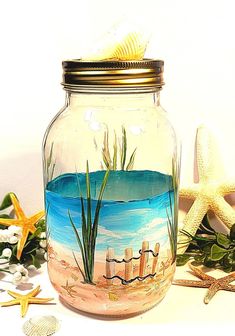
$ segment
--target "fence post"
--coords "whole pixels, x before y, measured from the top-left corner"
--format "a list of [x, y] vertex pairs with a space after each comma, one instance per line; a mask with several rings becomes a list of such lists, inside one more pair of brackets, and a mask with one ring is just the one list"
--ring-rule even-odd
[[[114, 259], [114, 249], [112, 248], [108, 248], [106, 253], [106, 277], [109, 278], [115, 275], [115, 262], [113, 261], [110, 262], [108, 261], [107, 260]], [[109, 284], [109, 285], [113, 283], [113, 279], [107, 279], [107, 284]]]
[[[132, 260], [128, 262], [125, 262], [125, 280], [127, 280], [127, 281], [133, 278], [133, 264]], [[126, 248], [125, 251], [125, 260], [128, 260], [132, 258], [133, 256], [133, 252], [132, 248]]]
[[156, 257], [153, 257], [152, 268], [152, 274], [154, 274], [156, 270], [157, 260], [158, 262], [158, 256], [160, 245], [159, 243], [156, 243], [154, 249], [154, 254], [158, 254], [157, 255]]
[[149, 242], [147, 241], [143, 241], [142, 243], [142, 247], [141, 251], [142, 253], [140, 259], [140, 265], [139, 276], [142, 277], [145, 275], [146, 266], [147, 266], [148, 257], [148, 253], [143, 251], [150, 249], [149, 248]]

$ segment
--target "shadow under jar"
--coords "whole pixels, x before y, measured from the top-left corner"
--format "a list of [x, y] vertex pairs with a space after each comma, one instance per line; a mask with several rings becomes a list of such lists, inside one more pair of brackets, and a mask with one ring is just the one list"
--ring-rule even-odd
[[62, 299], [71, 306], [88, 313], [110, 316], [126, 316], [142, 312], [152, 307], [162, 299], [170, 286], [174, 275], [176, 254], [178, 199], [178, 178], [179, 174], [175, 133], [160, 104], [160, 91], [163, 84], [163, 60], [145, 59], [141, 61], [107, 61], [89, 62], [74, 59], [63, 62], [63, 86], [66, 92], [66, 100], [65, 105], [52, 121], [45, 134], [43, 145], [45, 200], [48, 242], [48, 268], [50, 279]]

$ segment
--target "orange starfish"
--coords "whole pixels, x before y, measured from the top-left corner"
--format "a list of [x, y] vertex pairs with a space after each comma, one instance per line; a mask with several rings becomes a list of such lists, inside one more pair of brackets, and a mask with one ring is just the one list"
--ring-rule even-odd
[[18, 226], [22, 228], [22, 236], [18, 242], [17, 251], [17, 259], [20, 260], [22, 253], [24, 247], [29, 233], [34, 233], [36, 230], [35, 224], [45, 215], [45, 211], [40, 211], [40, 212], [30, 217], [26, 217], [19, 203], [19, 202], [14, 193], [10, 193], [10, 197], [14, 208], [17, 219], [12, 219], [0, 218], [0, 224], [2, 224], [6, 226], [10, 226], [13, 225]]
[[52, 298], [36, 298], [40, 291], [40, 285], [33, 290], [27, 294], [25, 295], [20, 294], [12, 291], [8, 291], [8, 294], [12, 296], [14, 299], [10, 301], [6, 302], [0, 302], [0, 306], [5, 307], [19, 304], [21, 307], [21, 317], [24, 317], [26, 314], [28, 309], [28, 305], [31, 304], [43, 304], [47, 303], [52, 300], [54, 299]]

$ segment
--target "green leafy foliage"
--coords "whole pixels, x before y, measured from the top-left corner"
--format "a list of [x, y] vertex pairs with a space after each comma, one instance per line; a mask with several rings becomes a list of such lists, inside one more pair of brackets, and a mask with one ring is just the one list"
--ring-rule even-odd
[[190, 243], [185, 253], [183, 254], [177, 255], [177, 266], [181, 266], [186, 264], [189, 260], [193, 260], [193, 265], [204, 265], [207, 267], [222, 269], [226, 272], [230, 272], [235, 271], [235, 223], [231, 228], [229, 234], [225, 234], [220, 232], [216, 232], [211, 226], [207, 216], [205, 216], [195, 236], [190, 235], [188, 232], [181, 230], [189, 237]]
[[7, 193], [9, 194], [6, 194], [0, 206], [0, 211], [7, 209], [8, 207], [12, 205], [12, 202], [10, 196], [11, 193]]
[[[19, 261], [16, 256], [17, 254], [17, 244], [12, 244], [5, 242], [0, 242], [0, 256], [5, 248], [8, 248], [12, 250], [12, 255], [10, 259], [10, 263], [12, 264], [20, 262], [26, 266], [34, 265], [36, 268], [40, 268], [43, 261], [45, 261], [42, 254], [39, 254], [38, 252], [40, 248], [40, 242], [43, 238], [40, 238], [41, 233], [46, 232], [46, 226], [45, 219], [40, 219], [36, 225], [36, 230], [33, 234], [29, 234], [23, 250], [22, 255]], [[0, 210], [5, 210], [11, 206], [12, 204], [10, 197], [10, 192], [4, 198], [0, 207]], [[0, 214], [0, 218], [10, 218], [10, 216], [6, 214]], [[8, 229], [8, 226], [0, 225], [0, 230]]]
[[[41, 267], [42, 262], [44, 262], [43, 255], [38, 254], [38, 252], [37, 252], [40, 248], [40, 242], [42, 239], [40, 238], [40, 234], [45, 231], [45, 220], [40, 220], [37, 224], [37, 230], [33, 233], [35, 234], [29, 234], [25, 245], [23, 251], [23, 252], [21, 257], [19, 261], [16, 256], [17, 254], [17, 243], [15, 244], [4, 243], [0, 243], [0, 255], [5, 248], [10, 248], [12, 251], [12, 255], [9, 262], [14, 264], [19, 262], [27, 266], [34, 265], [37, 269]], [[3, 227], [6, 228], [8, 227]]]

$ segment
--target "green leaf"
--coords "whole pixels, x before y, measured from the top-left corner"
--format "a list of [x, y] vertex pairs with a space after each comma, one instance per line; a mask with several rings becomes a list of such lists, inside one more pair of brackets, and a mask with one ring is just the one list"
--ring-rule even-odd
[[10, 219], [10, 216], [6, 214], [0, 214], [0, 218]]
[[225, 267], [223, 268], [224, 272], [229, 273], [233, 271], [234, 270], [232, 266], [227, 266], [229, 267]]
[[221, 233], [217, 233], [216, 235], [217, 243], [221, 246], [225, 248], [229, 248], [230, 244], [231, 246], [231, 241], [225, 234]]
[[184, 265], [189, 261], [190, 257], [189, 255], [185, 254], [179, 254], [178, 256], [177, 254], [176, 261], [176, 265], [178, 266], [182, 266]]
[[215, 233], [215, 231], [211, 226], [209, 222], [208, 215], [205, 215], [202, 221], [201, 226], [202, 230], [206, 232], [204, 233], [213, 233], [211, 234]]
[[43, 233], [44, 230], [45, 232], [46, 230], [46, 226], [45, 219], [42, 219], [38, 221], [36, 225], [37, 228], [40, 227]]
[[234, 241], [235, 241], [235, 224], [233, 224], [230, 230], [230, 239]]
[[225, 267], [232, 267], [233, 265], [234, 263], [235, 265], [235, 260], [233, 258], [233, 253], [227, 253], [221, 260], [221, 265]]
[[38, 270], [41, 266], [41, 265], [38, 259], [32, 254], [30, 254], [30, 255], [32, 259], [32, 263]]
[[195, 261], [199, 263], [203, 263], [203, 262], [205, 258], [205, 254], [201, 254], [199, 255], [195, 255], [194, 257]]
[[29, 241], [36, 237], [38, 237], [43, 231], [41, 227], [38, 227], [34, 233], [33, 234], [29, 234], [27, 241]]
[[0, 206], [0, 211], [3, 210], [4, 210], [10, 206], [12, 205], [12, 200], [11, 202], [10, 194], [15, 194], [11, 192], [11, 193], [6, 194]]
[[204, 265], [209, 268], [215, 268], [215, 267], [217, 263], [217, 261], [213, 261], [210, 257], [211, 256], [206, 256], [205, 260], [204, 261]]
[[211, 249], [214, 244], [213, 241], [212, 243], [208, 243], [203, 246], [202, 249], [202, 250], [205, 254], [209, 254], [210, 256], [211, 252]]
[[213, 261], [217, 261], [222, 259], [228, 252], [226, 249], [222, 248], [215, 244], [213, 244], [211, 248], [210, 260], [211, 259]]
[[[5, 214], [0, 214], [0, 218], [10, 219], [9, 218], [11, 217], [9, 215]], [[5, 224], [0, 224], [0, 229], [5, 229], [8, 227], [4, 225]]]

